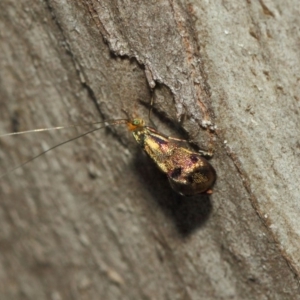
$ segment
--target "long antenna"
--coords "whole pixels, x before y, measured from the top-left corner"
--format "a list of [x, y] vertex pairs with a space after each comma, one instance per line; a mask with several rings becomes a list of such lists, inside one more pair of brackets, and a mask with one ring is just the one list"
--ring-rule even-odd
[[[98, 125], [103, 123], [107, 123], [107, 125], [110, 125], [117, 120], [106, 120], [108, 121], [94, 122], [92, 123], [76, 124], [61, 126], [47, 128], [43, 128], [31, 130], [16, 132], [8, 133], [0, 135], [0, 138], [3, 137], [17, 135], [25, 134], [27, 133], [40, 132], [56, 130], [60, 130], [62, 129], [80, 127], [85, 126]], [[128, 120], [126, 119], [120, 119], [116, 121], [126, 121]], [[102, 126], [101, 128], [103, 128]]]
[[[70, 142], [80, 138], [96, 131], [109, 125], [116, 125], [123, 124], [129, 121], [127, 120], [129, 119], [120, 119], [118, 120], [113, 120], [112, 122], [114, 123], [108, 123], [111, 121], [98, 122], [83, 125], [95, 125], [101, 123], [107, 123], [107, 125], [102, 126], [86, 132], [68, 140], [60, 143], [42, 152], [26, 161], [15, 167], [0, 175], [0, 179], [8, 175], [21, 168], [30, 162], [43, 155], [52, 150]], [[76, 124], [78, 125], [72, 125], [56, 127], [50, 128], [40, 129], [25, 131], [23, 133], [36, 132], [43, 131], [47, 131], [47, 129], [52, 130], [56, 129], [61, 129], [71, 127], [84, 126], [82, 125]], [[22, 133], [22, 132], [14, 132], [16, 133], [1, 135], [0, 137], [10, 135]]]

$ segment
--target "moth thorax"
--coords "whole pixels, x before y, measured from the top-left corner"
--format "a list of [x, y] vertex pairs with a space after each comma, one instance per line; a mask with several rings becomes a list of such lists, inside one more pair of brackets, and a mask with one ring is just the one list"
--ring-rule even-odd
[[141, 128], [136, 128], [136, 129], [132, 131], [132, 133], [137, 143], [144, 149], [145, 139], [147, 134], [147, 130], [146, 132], [145, 127], [139, 127]]

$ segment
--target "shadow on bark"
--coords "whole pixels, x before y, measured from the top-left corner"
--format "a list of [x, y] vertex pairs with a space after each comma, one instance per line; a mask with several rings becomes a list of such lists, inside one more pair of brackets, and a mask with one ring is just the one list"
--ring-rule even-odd
[[133, 167], [144, 185], [148, 187], [148, 189], [152, 195], [154, 200], [167, 217], [173, 221], [176, 228], [181, 237], [185, 238], [204, 225], [208, 219], [212, 211], [212, 204], [208, 195], [200, 195], [189, 197], [185, 197], [178, 194], [174, 191], [172, 189], [168, 182], [167, 177], [157, 169], [156, 165], [147, 157], [141, 152], [137, 152], [133, 163]]

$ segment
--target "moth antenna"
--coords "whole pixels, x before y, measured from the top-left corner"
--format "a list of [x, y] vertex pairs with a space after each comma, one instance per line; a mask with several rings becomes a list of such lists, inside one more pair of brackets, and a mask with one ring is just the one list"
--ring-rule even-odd
[[151, 121], [151, 117], [154, 101], [154, 96], [152, 96], [150, 103], [150, 109], [149, 107], [148, 117], [150, 123]]
[[88, 123], [80, 124], [76, 124], [61, 126], [47, 128], [43, 128], [31, 130], [16, 132], [8, 133], [0, 135], [0, 139], [2, 137], [17, 135], [20, 135], [28, 133], [41, 132], [56, 130], [79, 127], [87, 126], [96, 125], [107, 123], [109, 125], [114, 125], [115, 123], [115, 122], [128, 120], [126, 119], [121, 119], [117, 120], [110, 120], [98, 122]]
[[[0, 175], [0, 179], [6, 176], [23, 167], [32, 161], [52, 150], [70, 142], [78, 139], [87, 135], [103, 128], [107, 126], [125, 124], [128, 122], [128, 119], [119, 119], [117, 120], [110, 120], [102, 122], [98, 122], [87, 124], [79, 124], [64, 126], [49, 128], [41, 129], [32, 130], [21, 132], [15, 132], [15, 134], [27, 133], [31, 132], [40, 131], [47, 131], [47, 129], [52, 130], [57, 129], [55, 128], [61, 129], [65, 128], [90, 125], [94, 125], [102, 123], [107, 123], [107, 125], [102, 126], [86, 132], [68, 140], [51, 147], [48, 149], [34, 156], [28, 160]], [[13, 135], [14, 133], [13, 134], [9, 134], [1, 135], [0, 137], [9, 135]]]

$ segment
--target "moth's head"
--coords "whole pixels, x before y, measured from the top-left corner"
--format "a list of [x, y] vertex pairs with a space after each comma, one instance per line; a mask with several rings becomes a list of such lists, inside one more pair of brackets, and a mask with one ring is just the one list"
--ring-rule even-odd
[[130, 120], [128, 120], [127, 124], [128, 128], [130, 131], [134, 131], [142, 128], [145, 126], [145, 121], [143, 119], [139, 118], [134, 118]]

